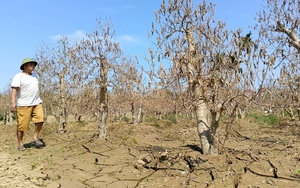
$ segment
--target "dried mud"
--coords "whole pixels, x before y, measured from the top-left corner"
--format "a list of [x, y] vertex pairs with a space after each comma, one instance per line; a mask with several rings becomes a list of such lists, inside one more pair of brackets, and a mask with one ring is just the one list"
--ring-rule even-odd
[[[227, 187], [234, 188], [296, 188], [300, 187], [300, 141], [299, 122], [289, 123], [273, 126], [259, 125], [248, 120], [242, 120], [232, 127], [224, 145], [220, 146], [221, 155], [202, 155], [198, 137], [195, 126], [183, 123], [175, 124], [164, 123], [154, 124], [142, 124], [138, 125], [126, 124], [121, 125], [109, 124], [107, 140], [99, 140], [97, 136], [97, 125], [90, 123], [70, 123], [67, 128], [67, 132], [63, 134], [55, 133], [57, 125], [46, 122], [40, 136], [46, 142], [46, 147], [40, 149], [28, 148], [20, 153], [16, 148], [15, 126], [1, 125], [0, 168], [0, 188], [20, 187], [33, 188], [37, 187], [60, 188], [96, 188], [100, 187], [115, 188], [142, 188], [172, 187], [223, 188]], [[29, 143], [34, 130], [28, 130], [23, 138]], [[220, 127], [222, 135], [225, 131], [225, 127]], [[224, 137], [219, 140], [223, 143]]]

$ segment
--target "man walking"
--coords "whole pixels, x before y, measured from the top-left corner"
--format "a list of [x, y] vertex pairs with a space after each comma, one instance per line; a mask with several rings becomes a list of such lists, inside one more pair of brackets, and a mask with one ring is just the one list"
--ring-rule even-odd
[[42, 101], [39, 96], [39, 92], [37, 76], [33, 71], [38, 62], [30, 58], [25, 58], [22, 62], [20, 68], [22, 71], [14, 76], [11, 85], [12, 90], [11, 99], [11, 111], [17, 113], [17, 135], [18, 145], [17, 149], [21, 151], [25, 149], [23, 142], [24, 131], [28, 131], [31, 118], [35, 125], [33, 140], [30, 142], [32, 146], [37, 147], [41, 147], [45, 145], [38, 137], [44, 122], [44, 116], [42, 104]]

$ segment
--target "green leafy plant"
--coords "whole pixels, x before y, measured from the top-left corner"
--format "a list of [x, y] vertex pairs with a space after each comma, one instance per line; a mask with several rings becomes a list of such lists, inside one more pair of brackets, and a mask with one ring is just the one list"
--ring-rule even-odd
[[152, 122], [156, 121], [156, 118], [153, 116], [147, 116], [145, 121], [148, 122]]
[[123, 117], [122, 120], [124, 122], [129, 122], [131, 120], [127, 117]]
[[171, 121], [173, 123], [177, 122], [176, 121], [175, 116], [175, 114], [170, 114], [168, 115], [163, 117], [163, 119]]
[[261, 124], [275, 125], [276, 124], [279, 122], [279, 118], [276, 116], [272, 114], [266, 115], [255, 113], [251, 114], [248, 114], [248, 118], [249, 117], [255, 120], [256, 123]]

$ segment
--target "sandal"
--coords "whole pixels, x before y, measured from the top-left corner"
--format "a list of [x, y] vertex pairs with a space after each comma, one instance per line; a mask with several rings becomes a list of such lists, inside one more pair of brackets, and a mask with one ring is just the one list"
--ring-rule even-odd
[[21, 145], [16, 148], [20, 151], [24, 151], [26, 148], [25, 149], [24, 145]]
[[38, 139], [35, 140], [30, 142], [31, 145], [35, 147], [40, 147], [44, 146], [44, 143]]

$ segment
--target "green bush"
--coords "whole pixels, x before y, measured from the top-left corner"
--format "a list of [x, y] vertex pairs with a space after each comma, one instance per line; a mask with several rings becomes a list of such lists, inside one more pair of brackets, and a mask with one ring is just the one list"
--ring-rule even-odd
[[127, 117], [123, 117], [120, 119], [124, 122], [129, 122], [131, 120]]
[[252, 114], [248, 114], [247, 116], [255, 120], [256, 123], [261, 124], [265, 124], [263, 123], [270, 125], [274, 125], [279, 123], [279, 118], [276, 116], [272, 114], [265, 115], [261, 114], [254, 113]]
[[3, 119], [3, 115], [0, 114], [0, 121], [3, 121], [4, 117]]
[[164, 120], [168, 120], [173, 123], [176, 123], [175, 114], [170, 114], [168, 115], [163, 117]]
[[156, 120], [157, 119], [153, 116], [146, 116], [145, 121], [148, 122], [155, 122]]

